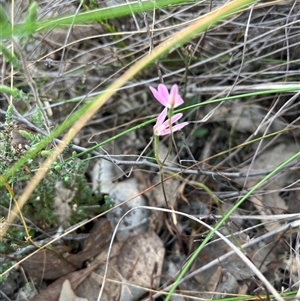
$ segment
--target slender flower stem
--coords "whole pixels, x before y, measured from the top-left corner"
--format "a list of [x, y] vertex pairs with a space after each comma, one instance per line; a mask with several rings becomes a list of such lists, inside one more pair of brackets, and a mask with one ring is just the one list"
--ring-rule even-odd
[[160, 162], [159, 153], [159, 136], [155, 135], [154, 136], [154, 148], [155, 158], [157, 163], [159, 167], [160, 172], [161, 172], [163, 165], [161, 161]]
[[170, 134], [168, 150], [166, 155], [164, 159], [161, 161], [159, 157], [159, 137], [158, 135], [154, 135], [154, 147], [155, 157], [160, 169], [161, 170], [171, 151], [172, 143], [172, 132], [173, 134], [172, 127], [172, 119], [173, 109], [170, 109], [168, 112], [168, 119]]
[[162, 163], [163, 163], [163, 166], [168, 157], [171, 151], [172, 145], [172, 139], [173, 135], [172, 124], [173, 108], [172, 108], [168, 111], [169, 127], [170, 131], [169, 142], [167, 153]]
[[168, 153], [164, 159], [162, 163], [159, 157], [159, 147], [158, 149], [159, 141], [159, 136], [155, 135], [154, 136], [154, 148], [155, 156], [157, 163], [159, 167], [159, 172], [161, 184], [162, 186], [162, 190], [166, 206], [166, 208], [170, 209], [169, 208], [169, 206], [167, 200], [164, 184], [163, 166], [166, 159], [168, 155]]
[[[171, 151], [172, 145], [172, 139], [173, 135], [172, 126], [173, 106], [172, 108], [170, 108], [168, 112], [169, 124], [170, 134], [169, 139], [169, 143], [167, 153], [162, 163], [162, 168]], [[167, 198], [164, 185], [164, 175], [161, 169], [161, 175], [162, 189], [166, 205], [169, 210], [169, 208], [168, 202]], [[174, 219], [170, 218], [171, 222], [175, 229], [176, 229], [175, 224], [174, 226], [173, 220]]]
[[[168, 204], [168, 202], [164, 185], [164, 179], [163, 168], [164, 164], [168, 157], [171, 151], [172, 145], [172, 120], [173, 108], [171, 108], [168, 112], [168, 116], [169, 120], [168, 120], [170, 132], [169, 140], [169, 144], [168, 148], [167, 153], [163, 160], [161, 161], [159, 157], [159, 137], [158, 135], [154, 135], [154, 148], [155, 156], [157, 163], [159, 166], [159, 171], [162, 188], [162, 190], [166, 206], [166, 208], [170, 208]], [[171, 221], [172, 223], [172, 218]]]

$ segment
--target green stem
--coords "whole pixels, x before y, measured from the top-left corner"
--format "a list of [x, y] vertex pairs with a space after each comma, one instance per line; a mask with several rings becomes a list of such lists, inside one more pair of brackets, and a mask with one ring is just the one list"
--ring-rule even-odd
[[162, 168], [170, 153], [172, 145], [172, 129], [171, 118], [173, 113], [173, 109], [170, 109], [168, 112], [169, 124], [170, 132], [171, 130], [170, 136], [168, 150], [166, 155], [162, 162], [161, 160], [160, 162], [159, 153], [159, 136], [155, 135], [154, 138], [154, 148], [155, 156], [157, 163], [159, 167], [159, 171], [162, 188], [162, 190], [166, 206], [166, 208], [170, 209], [169, 208], [168, 202], [164, 185], [164, 177]]
[[160, 179], [162, 187], [163, 194], [166, 205], [166, 208], [169, 209], [169, 208], [168, 204], [165, 190], [164, 185], [163, 167], [164, 161], [165, 163], [166, 157], [161, 163], [159, 156], [159, 147], [158, 149], [159, 141], [159, 136], [155, 135], [154, 136], [154, 148], [155, 158], [159, 167], [159, 171]]
[[161, 172], [163, 164], [160, 160], [159, 157], [159, 146], [158, 148], [159, 142], [159, 136], [155, 135], [154, 136], [154, 148], [155, 158]]
[[172, 124], [171, 120], [173, 113], [173, 108], [171, 108], [168, 112], [169, 127], [170, 131], [169, 142], [167, 153], [163, 161], [162, 160], [162, 164], [163, 166], [168, 157], [171, 151], [172, 145]]

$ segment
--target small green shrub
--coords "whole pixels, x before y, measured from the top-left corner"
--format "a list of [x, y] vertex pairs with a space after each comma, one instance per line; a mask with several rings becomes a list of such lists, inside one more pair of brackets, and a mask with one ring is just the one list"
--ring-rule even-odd
[[[66, 205], [69, 205], [71, 214], [67, 218], [67, 225], [73, 225], [107, 210], [112, 204], [111, 200], [105, 200], [104, 205], [100, 207], [100, 202], [102, 198], [100, 191], [100, 187], [94, 192], [85, 174], [90, 162], [89, 157], [84, 160], [79, 160], [76, 153], [71, 151], [68, 146], [65, 151], [51, 167], [47, 174], [34, 191], [31, 196], [22, 209], [22, 214], [25, 220], [28, 231], [32, 240], [45, 238], [45, 233], [49, 234], [56, 230], [60, 224], [55, 209], [55, 199], [59, 193], [58, 184], [65, 189], [72, 192], [70, 202]], [[19, 130], [19, 128], [12, 119], [12, 110], [9, 106], [3, 131], [0, 132], [0, 169], [4, 174], [18, 160], [39, 142], [43, 138], [41, 135], [24, 130]], [[35, 157], [28, 160], [25, 166], [15, 173], [4, 186], [0, 187], [0, 204], [1, 220], [5, 222], [6, 216], [12, 208], [13, 202], [18, 200], [24, 189], [47, 156], [51, 155], [55, 148], [54, 144], [48, 148], [42, 151]], [[1, 241], [0, 254], [10, 254], [20, 249], [25, 247], [31, 243], [28, 239], [23, 225], [20, 219], [16, 219], [16, 224], [10, 225], [6, 234]], [[42, 115], [38, 111], [31, 119], [36, 126], [43, 127]]]

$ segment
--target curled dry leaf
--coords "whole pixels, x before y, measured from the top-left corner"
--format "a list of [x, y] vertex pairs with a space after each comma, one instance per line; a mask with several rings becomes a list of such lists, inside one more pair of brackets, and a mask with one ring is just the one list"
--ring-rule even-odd
[[[294, 179], [299, 177], [296, 170], [288, 170], [283, 173], [278, 174], [274, 179], [262, 187], [266, 193], [262, 193], [259, 195], [253, 196], [249, 199], [253, 203], [259, 215], [264, 215], [281, 214], [288, 209], [284, 199], [281, 196], [280, 192], [283, 187], [291, 184], [294, 180]], [[257, 155], [254, 161], [244, 167], [239, 171], [244, 172], [248, 172], [268, 170], [274, 169], [279, 163], [283, 162], [298, 152], [298, 148], [295, 144], [285, 141], [285, 142], [266, 149]], [[257, 184], [264, 176], [259, 176], [255, 177], [247, 178], [247, 183], [245, 183], [245, 179], [237, 179], [240, 185], [250, 188]], [[265, 226], [268, 231], [271, 231], [281, 226], [280, 222], [272, 220], [269, 221], [265, 220]], [[295, 159], [294, 163], [296, 163]]]

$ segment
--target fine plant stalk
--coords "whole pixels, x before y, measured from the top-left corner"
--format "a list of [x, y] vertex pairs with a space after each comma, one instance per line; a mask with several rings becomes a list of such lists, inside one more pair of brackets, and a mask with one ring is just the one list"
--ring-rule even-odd
[[[167, 207], [169, 210], [169, 206], [167, 197], [164, 184], [164, 180], [163, 167], [171, 151], [172, 145], [172, 124], [171, 120], [173, 113], [173, 108], [170, 108], [168, 112], [169, 126], [170, 130], [169, 141], [167, 152], [162, 162], [161, 161], [159, 166], [160, 168], [160, 177], [161, 181], [162, 189], [163, 194], [166, 205], [166, 209]], [[156, 148], [157, 154], [155, 155], [159, 161], [158, 144], [157, 145], [157, 150]], [[157, 141], [159, 139], [158, 135], [157, 137]], [[172, 223], [174, 222], [172, 221], [174, 220], [170, 219]], [[176, 226], [174, 225], [173, 225], [174, 227]]]

